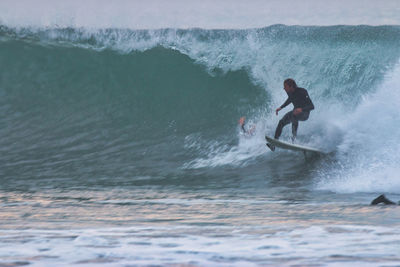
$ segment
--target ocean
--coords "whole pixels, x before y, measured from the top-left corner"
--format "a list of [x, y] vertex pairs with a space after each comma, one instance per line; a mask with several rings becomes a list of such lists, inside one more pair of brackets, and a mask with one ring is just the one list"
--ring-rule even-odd
[[[93, 27], [78, 25], [37, 25], [29, 19], [19, 26], [4, 16], [0, 23], [0, 266], [373, 266], [400, 266], [400, 208], [396, 205], [370, 206], [371, 201], [382, 193], [395, 202], [400, 201], [400, 119], [399, 115], [400, 85], [400, 25], [294, 25], [274, 24], [261, 27], [147, 27]], [[305, 158], [302, 153], [278, 149], [272, 153], [265, 145], [264, 135], [272, 135], [279, 120], [292, 107], [287, 107], [276, 116], [274, 110], [287, 99], [282, 82], [287, 78], [294, 78], [299, 86], [307, 89], [315, 107], [307, 121], [299, 123], [298, 142], [324, 150], [324, 156]], [[246, 127], [255, 127], [254, 135], [248, 136], [239, 132], [238, 119], [246, 116]], [[282, 140], [291, 140], [289, 125], [284, 128]]]

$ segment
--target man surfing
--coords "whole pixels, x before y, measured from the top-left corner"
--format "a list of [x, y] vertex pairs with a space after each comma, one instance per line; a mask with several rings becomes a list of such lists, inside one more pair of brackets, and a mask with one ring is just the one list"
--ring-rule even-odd
[[255, 125], [251, 125], [250, 127], [245, 128], [246, 118], [247, 117], [242, 117], [239, 119], [239, 123], [241, 131], [245, 136], [250, 137], [254, 135], [255, 134], [255, 130], [256, 126]]
[[[275, 132], [274, 138], [278, 140], [282, 132], [283, 127], [288, 124], [292, 122], [292, 141], [293, 143], [297, 135], [298, 121], [306, 121], [309, 117], [310, 111], [314, 109], [314, 106], [310, 98], [306, 89], [298, 87], [296, 83], [293, 79], [286, 79], [284, 82], [284, 89], [288, 95], [287, 99], [281, 106], [276, 109], [276, 115], [278, 115], [278, 112], [287, 106], [292, 103], [294, 107], [293, 110], [285, 114], [279, 122]], [[275, 150], [275, 146], [267, 142], [267, 146], [273, 151]]]

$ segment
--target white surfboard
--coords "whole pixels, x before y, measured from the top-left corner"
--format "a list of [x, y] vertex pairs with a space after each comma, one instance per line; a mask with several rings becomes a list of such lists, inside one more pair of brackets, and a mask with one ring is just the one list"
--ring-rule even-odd
[[309, 152], [321, 154], [326, 154], [322, 151], [318, 150], [318, 149], [300, 145], [288, 143], [288, 142], [281, 141], [268, 136], [265, 136], [265, 140], [266, 139], [268, 143], [280, 148], [285, 149], [296, 151], [300, 151], [304, 153]]

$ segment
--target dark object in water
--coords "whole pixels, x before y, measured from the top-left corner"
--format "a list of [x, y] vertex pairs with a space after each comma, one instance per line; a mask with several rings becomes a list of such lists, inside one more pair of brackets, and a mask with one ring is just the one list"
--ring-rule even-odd
[[394, 205], [397, 203], [390, 201], [390, 200], [386, 198], [384, 194], [381, 195], [373, 200], [371, 203], [371, 205], [377, 205], [381, 203], [384, 203], [386, 205]]
[[276, 151], [275, 150], [275, 146], [269, 143], [265, 144], [269, 147], [272, 152]]

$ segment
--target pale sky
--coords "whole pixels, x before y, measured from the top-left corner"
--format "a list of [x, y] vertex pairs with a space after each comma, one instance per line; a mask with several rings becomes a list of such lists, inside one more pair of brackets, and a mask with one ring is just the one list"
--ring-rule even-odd
[[370, 25], [400, 25], [400, 0], [294, 0], [163, 0], [34, 0], [0, 0], [0, 24], [8, 26], [33, 26], [50, 27], [54, 26], [65, 27], [118, 28], [144, 29], [165, 28], [234, 28], [238, 29], [263, 27], [275, 24], [298, 25], [336, 25], [340, 24], [353, 25], [365, 24]]

